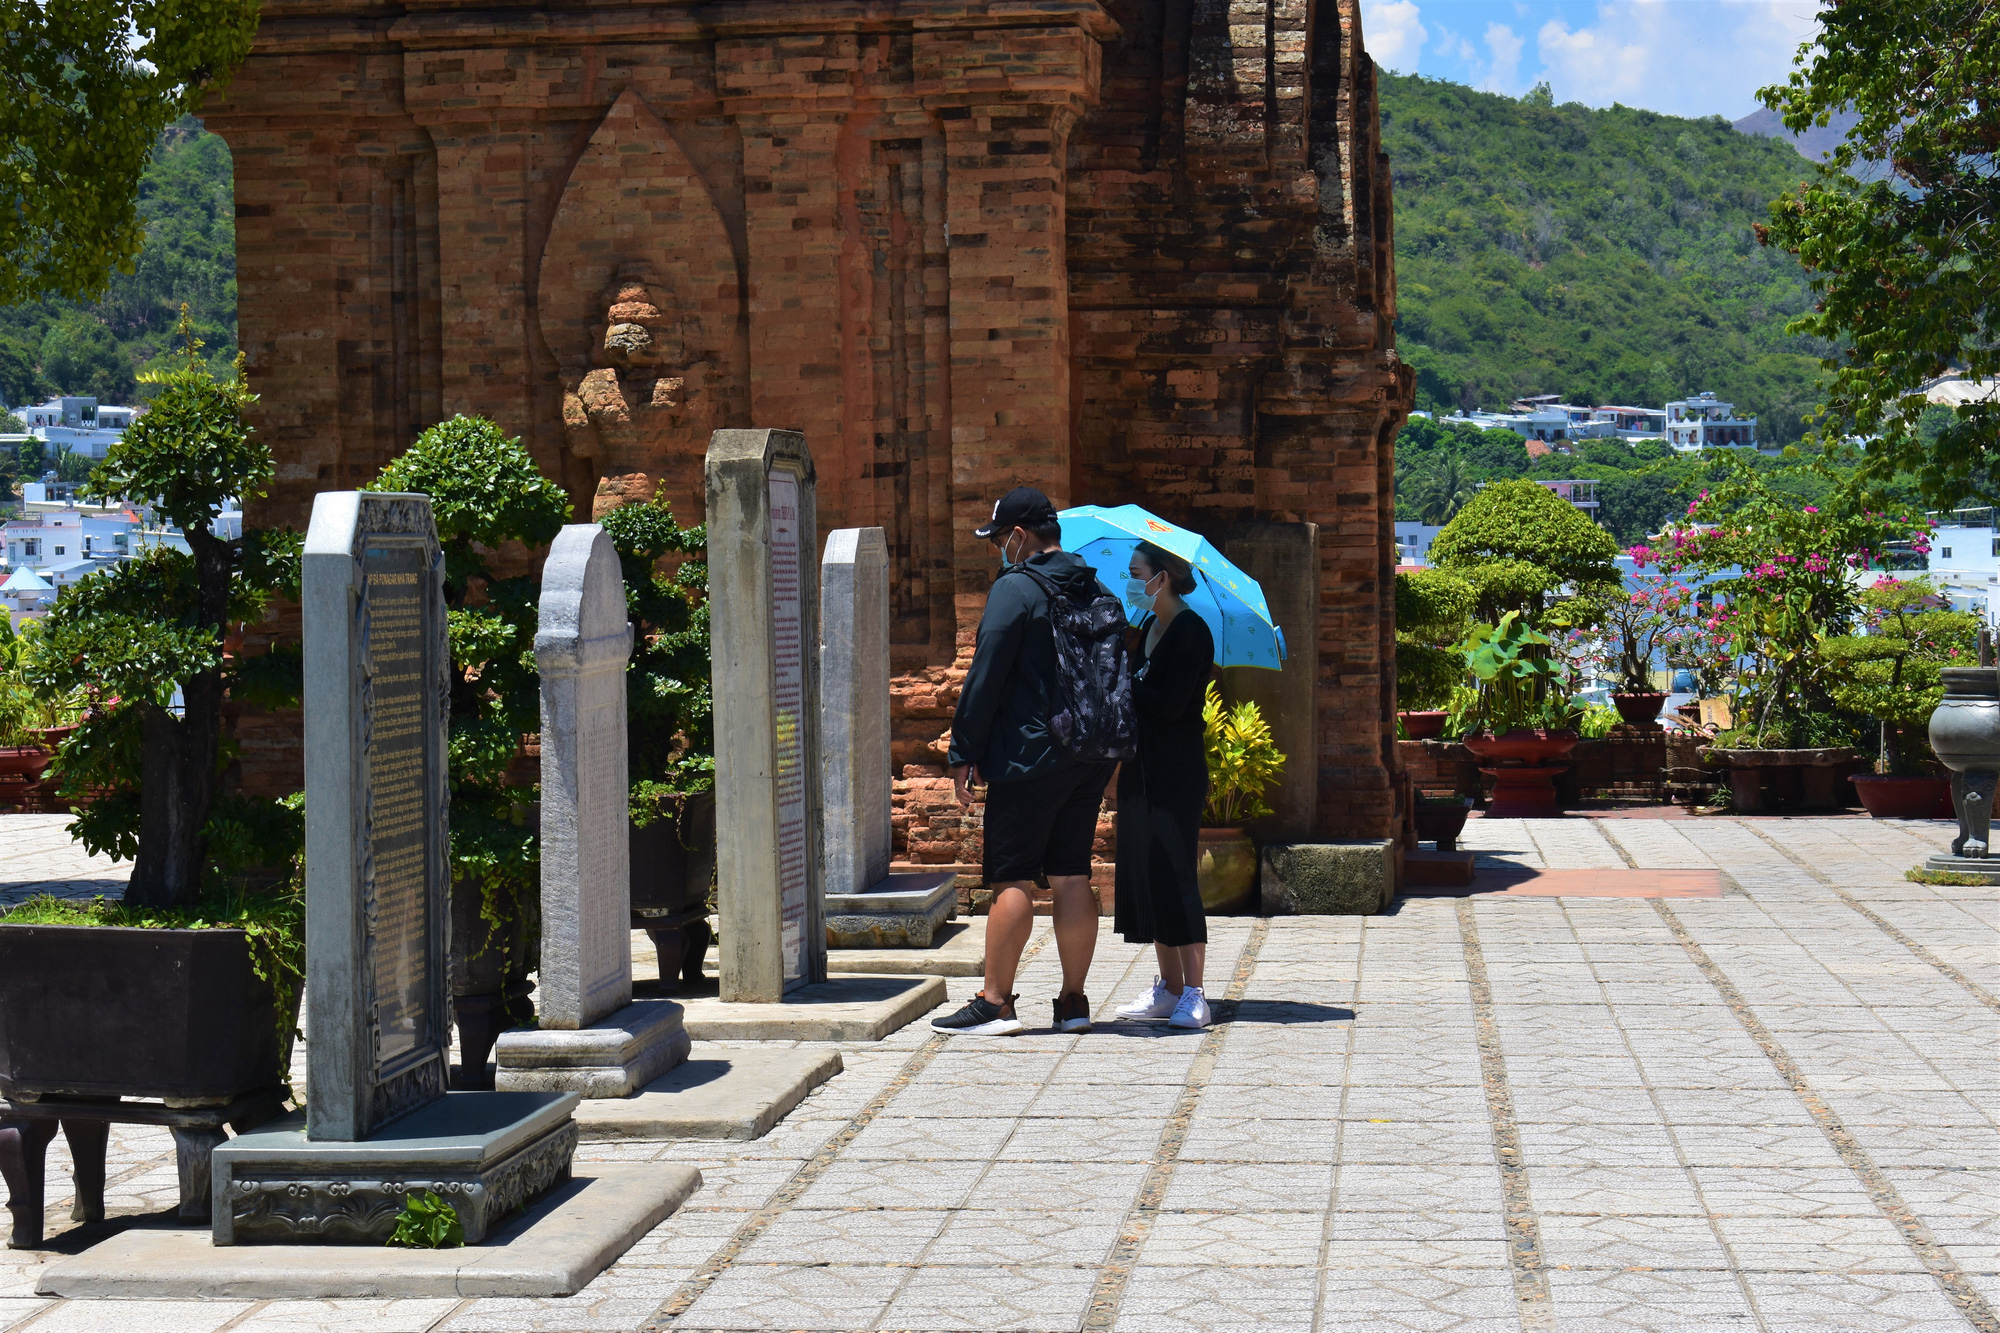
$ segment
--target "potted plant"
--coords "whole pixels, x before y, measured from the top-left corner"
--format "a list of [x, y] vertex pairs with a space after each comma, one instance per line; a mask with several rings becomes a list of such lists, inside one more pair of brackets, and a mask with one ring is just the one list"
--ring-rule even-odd
[[1865, 808], [1876, 818], [1927, 818], [1950, 812], [1950, 777], [1941, 771], [1927, 739], [1928, 719], [1944, 697], [1942, 669], [1977, 662], [1978, 617], [1949, 610], [1950, 603], [1927, 578], [1907, 580], [1884, 578], [1858, 594], [1867, 633], [1827, 638], [1822, 649], [1835, 668], [1833, 698], [1841, 707], [1877, 720], [1879, 750], [1873, 773], [1851, 776]]
[[1280, 776], [1286, 761], [1256, 703], [1248, 700], [1227, 706], [1214, 682], [1207, 685], [1203, 709], [1204, 738], [1209, 778], [1209, 793], [1199, 837], [1198, 881], [1205, 910], [1212, 912], [1235, 911], [1248, 902], [1256, 887], [1257, 857], [1255, 846], [1242, 827], [1246, 822], [1273, 813], [1261, 796]]
[[[1603, 599], [1595, 628], [1596, 662], [1618, 681], [1609, 698], [1624, 724], [1641, 727], [1655, 725], [1669, 694], [1654, 688], [1652, 666], [1681, 628], [1694, 602], [1692, 590], [1682, 581], [1667, 575], [1641, 575], [1636, 586]], [[1643, 567], [1649, 549], [1639, 545], [1629, 552]]]
[[1433, 841], [1440, 852], [1454, 851], [1472, 807], [1471, 798], [1455, 794], [1422, 793], [1418, 795], [1413, 810], [1416, 834], [1420, 841]]
[[704, 527], [679, 527], [664, 498], [629, 500], [599, 519], [619, 553], [635, 640], [627, 681], [632, 926], [646, 931], [655, 945], [661, 987], [669, 993], [700, 982], [709, 940], [708, 914], [715, 867], [714, 758]]
[[0, 1095], [170, 1098], [178, 1105], [217, 1105], [283, 1086], [299, 996], [303, 922], [292, 870], [303, 833], [299, 800], [269, 801], [223, 790], [219, 780], [232, 745], [224, 727], [224, 701], [247, 698], [277, 706], [296, 701], [300, 683], [296, 650], [247, 658], [224, 649], [231, 627], [262, 620], [272, 595], [297, 593], [297, 536], [251, 530], [238, 539], [219, 536], [214, 523], [227, 498], [258, 496], [273, 474], [270, 455], [241, 419], [249, 396], [240, 376], [219, 381], [204, 362], [184, 308], [182, 364], [141, 378], [159, 388], [149, 411], [114, 445], [91, 479], [93, 493], [124, 498], [181, 530], [189, 550], [158, 547], [65, 587], [42, 624], [23, 675], [45, 704], [63, 710], [82, 700], [90, 706], [52, 762], [51, 778], [67, 798], [90, 792], [96, 799], [76, 810], [70, 830], [91, 852], [134, 862], [122, 904], [33, 901], [0, 918]]
[[1834, 694], [1846, 666], [1830, 661], [1823, 646], [1855, 625], [1860, 611], [1855, 571], [1881, 563], [1894, 543], [1927, 550], [1928, 524], [1920, 518], [1896, 516], [1844, 482], [1822, 458], [1813, 462], [1835, 497], [1823, 505], [1800, 504], [1796, 496], [1771, 489], [1764, 477], [1742, 459], [1730, 458], [1727, 480], [1689, 506], [1688, 523], [1669, 529], [1651, 553], [1665, 572], [1694, 569], [1716, 577], [1710, 588], [1716, 599], [1703, 625], [1726, 644], [1719, 655], [1735, 666], [1728, 710], [1737, 725], [1718, 735], [1704, 762], [1728, 767], [1737, 812], [1751, 813], [1775, 806], [1837, 807], [1845, 803], [1847, 769], [1861, 762], [1860, 743], [1871, 719], [1842, 706]]
[[483, 418], [454, 417], [423, 432], [409, 449], [385, 467], [370, 489], [427, 494], [443, 551], [452, 666], [448, 706], [450, 755], [451, 979], [461, 1055], [460, 1088], [491, 1088], [485, 1060], [501, 1030], [533, 1020], [530, 980], [538, 955], [539, 909], [538, 819], [533, 788], [509, 785], [525, 736], [540, 731], [539, 677], [534, 658], [537, 580], [525, 571], [503, 576], [492, 563], [511, 542], [511, 564], [526, 571], [528, 548], [546, 547], [570, 516], [570, 503], [561, 488], [542, 475], [522, 443]]
[[1476, 625], [1461, 646], [1477, 685], [1476, 701], [1462, 741], [1474, 755], [1495, 765], [1481, 770], [1496, 781], [1488, 812], [1489, 817], [1552, 817], [1561, 813], [1553, 778], [1562, 770], [1551, 762], [1567, 757], [1580, 735], [1568, 725], [1574, 712], [1557, 687], [1563, 670], [1552, 654], [1553, 639], [1523, 623], [1519, 612], [1509, 610], [1494, 625]]
[[1406, 740], [1437, 739], [1443, 732], [1452, 688], [1465, 679], [1465, 661], [1454, 645], [1463, 637], [1477, 596], [1470, 582], [1446, 570], [1425, 569], [1395, 575], [1396, 673], [1398, 716]]

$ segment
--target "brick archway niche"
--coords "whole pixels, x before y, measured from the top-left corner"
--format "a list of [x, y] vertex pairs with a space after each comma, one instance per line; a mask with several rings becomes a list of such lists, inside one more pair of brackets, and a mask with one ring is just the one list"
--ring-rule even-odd
[[[804, 430], [819, 466], [820, 528], [882, 525], [892, 560], [899, 857], [976, 862], [976, 834], [942, 809], [934, 767], [995, 559], [969, 531], [1008, 485], [1035, 484], [1061, 504], [1135, 502], [1218, 538], [1251, 522], [1317, 523], [1319, 635], [1291, 652], [1317, 664], [1316, 791], [1307, 838], [1382, 838], [1394, 833], [1391, 443], [1411, 401], [1413, 375], [1395, 356], [1389, 177], [1356, 0], [735, 0], [507, 5], [266, 0], [255, 52], [205, 118], [235, 154], [240, 338], [278, 480], [252, 521], [302, 526], [316, 491], [362, 485], [424, 427], [457, 412], [488, 415], [522, 438], [586, 513], [662, 491], [685, 520], [700, 518], [702, 453], [712, 428], [756, 425]], [[238, 723], [247, 786], [287, 790], [299, 766], [297, 718], [245, 715]]]

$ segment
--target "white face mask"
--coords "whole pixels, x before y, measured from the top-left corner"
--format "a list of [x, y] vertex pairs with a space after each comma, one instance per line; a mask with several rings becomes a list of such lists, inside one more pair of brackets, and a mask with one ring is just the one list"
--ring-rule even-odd
[[1149, 591], [1152, 582], [1162, 576], [1155, 574], [1152, 579], [1143, 580], [1129, 576], [1125, 582], [1125, 601], [1137, 611], [1146, 612], [1154, 609], [1156, 595]]
[[[1019, 558], [1009, 553], [1008, 542], [1011, 538], [1011, 532], [1008, 537], [1003, 539], [1001, 546], [1001, 560], [1003, 569], [1009, 568], [1021, 562]], [[1020, 548], [1025, 552], [1025, 541]]]

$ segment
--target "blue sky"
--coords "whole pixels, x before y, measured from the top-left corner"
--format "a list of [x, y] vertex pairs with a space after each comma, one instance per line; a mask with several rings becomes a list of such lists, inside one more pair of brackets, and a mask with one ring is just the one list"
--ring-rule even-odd
[[1814, 32], [1817, 0], [1362, 0], [1364, 45], [1380, 65], [1517, 96], [1545, 79], [1558, 102], [1575, 101], [1602, 108], [1614, 102], [1676, 115], [1739, 118], [1756, 109], [1756, 88], [1785, 78], [1798, 45]]

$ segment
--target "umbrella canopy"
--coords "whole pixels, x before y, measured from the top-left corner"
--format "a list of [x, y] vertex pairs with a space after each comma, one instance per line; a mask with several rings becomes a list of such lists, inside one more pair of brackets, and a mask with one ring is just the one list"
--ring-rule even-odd
[[[1113, 507], [1081, 506], [1060, 511], [1064, 546], [1093, 566], [1109, 587], [1121, 587], [1133, 549], [1144, 540], [1189, 561], [1198, 585], [1183, 601], [1207, 623], [1215, 640], [1218, 665], [1280, 669], [1287, 652], [1282, 632], [1271, 620], [1262, 588], [1199, 534], [1160, 519], [1134, 504]], [[1128, 616], [1136, 621], [1141, 614], [1128, 604]]]

